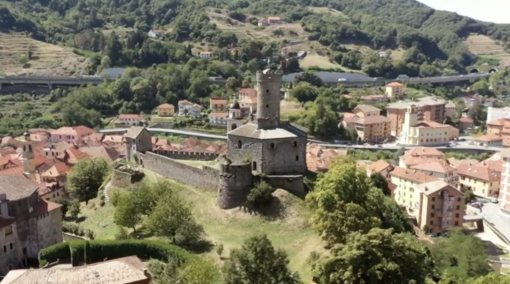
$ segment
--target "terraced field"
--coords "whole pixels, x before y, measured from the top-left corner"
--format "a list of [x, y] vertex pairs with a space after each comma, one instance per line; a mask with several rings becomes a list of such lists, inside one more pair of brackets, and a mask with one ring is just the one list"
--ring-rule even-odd
[[510, 66], [510, 53], [505, 50], [503, 46], [500, 45], [488, 36], [480, 35], [470, 35], [465, 42], [470, 52], [476, 55], [483, 56], [492, 57], [500, 61], [500, 66]]
[[[0, 33], [0, 60], [1, 72], [7, 75], [12, 74], [56, 75], [60, 75], [81, 74], [88, 65], [88, 61], [74, 53], [69, 49], [35, 40], [25, 35], [19, 34], [10, 34]], [[31, 59], [24, 63], [23, 58], [26, 58], [29, 50], [31, 51]]]

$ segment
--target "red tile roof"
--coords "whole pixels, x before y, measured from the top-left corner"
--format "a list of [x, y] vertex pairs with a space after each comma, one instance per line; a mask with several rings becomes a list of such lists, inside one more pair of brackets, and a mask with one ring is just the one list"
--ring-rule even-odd
[[393, 176], [410, 181], [417, 183], [423, 183], [428, 182], [435, 181], [439, 180], [437, 178], [413, 169], [406, 169], [399, 167], [395, 167], [393, 171], [389, 175]]
[[172, 105], [167, 103], [163, 104], [162, 104], [157, 107], [157, 109], [174, 109], [176, 108]]
[[140, 114], [121, 114], [117, 117], [120, 119], [139, 119], [141, 118]]
[[70, 171], [70, 167], [68, 166], [64, 163], [61, 162], [56, 164], [49, 169], [43, 173], [42, 172], [41, 177], [46, 177], [55, 178], [59, 177], [64, 176]]
[[178, 100], [178, 105], [193, 105], [193, 103], [192, 103], [187, 100], [180, 100], [179, 102]]
[[393, 82], [388, 84], [385, 86], [392, 87], [403, 87], [403, 84], [402, 84], [398, 82]]
[[87, 134], [90, 134], [94, 132], [94, 130], [88, 127], [84, 126], [78, 126], [74, 127], [62, 127], [56, 130], [52, 131], [51, 132], [52, 135], [74, 135], [83, 136]]
[[30, 217], [36, 217], [41, 215], [58, 209], [62, 207], [62, 205], [42, 199], [38, 199], [40, 200], [33, 206], [33, 210], [30, 214]]
[[469, 123], [473, 123], [473, 119], [472, 119], [468, 117], [461, 117], [463, 118], [459, 119], [459, 122]]

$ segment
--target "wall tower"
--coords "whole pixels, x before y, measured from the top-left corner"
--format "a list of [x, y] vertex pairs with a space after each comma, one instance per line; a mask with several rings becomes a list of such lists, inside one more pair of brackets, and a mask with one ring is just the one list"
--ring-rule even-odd
[[30, 135], [27, 131], [24, 134], [24, 139], [22, 157], [24, 172], [24, 174], [28, 176], [32, 181], [36, 181], [36, 176], [35, 178], [36, 173], [35, 160], [32, 143], [31, 144]]
[[279, 70], [275, 70], [267, 69], [262, 72], [258, 72], [256, 77], [257, 85], [256, 89], [258, 97], [257, 100], [257, 123], [258, 129], [273, 129], [279, 126], [280, 120], [280, 93], [282, 72]]

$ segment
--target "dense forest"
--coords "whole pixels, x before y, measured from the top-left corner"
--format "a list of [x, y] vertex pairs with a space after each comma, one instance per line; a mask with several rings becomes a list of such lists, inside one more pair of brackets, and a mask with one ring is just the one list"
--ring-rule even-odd
[[[277, 15], [287, 22], [300, 23], [309, 34], [309, 40], [317, 40], [331, 51], [331, 58], [346, 67], [363, 71], [372, 76], [392, 76], [402, 74], [428, 76], [441, 74], [445, 71], [464, 73], [466, 67], [476, 62], [476, 57], [468, 53], [466, 46], [461, 43], [471, 32], [487, 35], [505, 44], [510, 40], [510, 26], [481, 22], [452, 13], [432, 9], [416, 1], [402, 0], [287, 0], [283, 1], [265, 0], [246, 1], [202, 0], [146, 0], [130, 1], [116, 0], [112, 1], [90, 0], [81, 1], [71, 0], [36, 0], [9, 1], [1, 0], [0, 5], [0, 29], [5, 31], [28, 32], [34, 37], [52, 43], [63, 43], [83, 51], [90, 51], [109, 56], [112, 65], [147, 67], [156, 63], [178, 63], [186, 59], [183, 51], [179, 52], [168, 42], [187, 43], [208, 42], [220, 50], [238, 46], [240, 41], [234, 33], [222, 31], [208, 20], [207, 9], [227, 9], [231, 18], [256, 24], [256, 19], [270, 15]], [[375, 56], [363, 56], [355, 51], [348, 51], [343, 44], [354, 42], [378, 49], [403, 47], [406, 51], [401, 62]], [[125, 40], [114, 33], [106, 35], [100, 31], [106, 26], [136, 28]], [[152, 28], [162, 28], [166, 30], [165, 43], [150, 41], [145, 34]], [[348, 18], [312, 13], [310, 6], [331, 8], [343, 12]], [[247, 53], [244, 63], [258, 56]], [[102, 58], [98, 56], [95, 61], [97, 66]], [[280, 47], [285, 43], [279, 42]]]

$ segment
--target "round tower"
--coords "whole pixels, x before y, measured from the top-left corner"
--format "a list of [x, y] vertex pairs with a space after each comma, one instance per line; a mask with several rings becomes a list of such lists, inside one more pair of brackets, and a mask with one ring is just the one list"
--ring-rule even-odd
[[267, 69], [261, 72], [258, 72], [256, 77], [257, 85], [257, 119], [259, 128], [274, 128], [278, 126], [280, 117], [280, 94], [282, 73], [278, 70]]
[[242, 163], [238, 164], [222, 163], [220, 171], [219, 188], [217, 198], [218, 206], [222, 209], [229, 209], [241, 206], [246, 203], [246, 198], [250, 190], [253, 186], [253, 178], [250, 163]]

